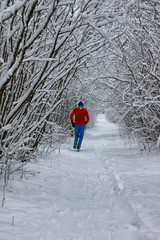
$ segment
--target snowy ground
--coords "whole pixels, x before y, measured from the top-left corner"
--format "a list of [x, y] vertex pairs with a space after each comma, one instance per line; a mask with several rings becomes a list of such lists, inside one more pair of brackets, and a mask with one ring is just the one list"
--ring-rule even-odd
[[[5, 206], [0, 208], [0, 240], [160, 240], [160, 159], [158, 154], [140, 154], [134, 145], [125, 147], [123, 141], [119, 138], [117, 129], [114, 125], [108, 122], [101, 116], [97, 121], [96, 128], [87, 130], [85, 136], [81, 152], [77, 152], [72, 150], [73, 139], [67, 144], [61, 147], [60, 154], [58, 151], [51, 154], [37, 163], [29, 163], [25, 168], [25, 173], [21, 181], [19, 174], [12, 175], [7, 188]], [[0, 194], [2, 194], [2, 182], [0, 188]], [[2, 195], [0, 195], [0, 200], [2, 200]]]

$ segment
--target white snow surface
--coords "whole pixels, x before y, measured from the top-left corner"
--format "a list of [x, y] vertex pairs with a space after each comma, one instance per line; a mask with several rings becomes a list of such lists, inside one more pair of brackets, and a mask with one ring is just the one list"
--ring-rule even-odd
[[[7, 186], [5, 203], [3, 207], [0, 207], [0, 240], [160, 240], [160, 159], [158, 153], [140, 153], [134, 144], [125, 146], [123, 141], [119, 136], [118, 127], [110, 123], [100, 114], [95, 128], [86, 130], [81, 152], [77, 152], [72, 149], [73, 139], [70, 139], [69, 143], [61, 146], [60, 153], [58, 150], [44, 157], [41, 157], [38, 162], [31, 162], [26, 165], [22, 180], [17, 172], [11, 176]], [[1, 180], [0, 187], [0, 200], [2, 200], [2, 191], [3, 183]]]

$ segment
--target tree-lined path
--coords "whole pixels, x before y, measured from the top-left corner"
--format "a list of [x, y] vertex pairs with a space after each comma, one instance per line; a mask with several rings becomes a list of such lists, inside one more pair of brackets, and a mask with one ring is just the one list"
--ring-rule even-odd
[[[15, 174], [13, 181], [10, 181], [7, 188], [6, 201], [4, 206], [1, 210], [1, 214], [0, 225], [2, 226], [0, 234], [0, 239], [7, 240], [29, 240], [119, 240], [160, 240], [160, 216], [159, 212], [160, 206], [160, 163], [156, 155], [150, 156], [146, 154], [141, 155], [134, 145], [125, 147], [123, 142], [119, 136], [117, 127], [110, 123], [100, 116], [94, 129], [88, 129], [85, 134], [84, 140], [81, 152], [72, 151], [72, 138], [68, 144], [63, 145], [59, 151], [52, 153], [44, 159], [35, 164], [31, 163], [26, 166], [26, 171], [20, 183]], [[14, 222], [11, 227], [11, 221], [14, 215]]]

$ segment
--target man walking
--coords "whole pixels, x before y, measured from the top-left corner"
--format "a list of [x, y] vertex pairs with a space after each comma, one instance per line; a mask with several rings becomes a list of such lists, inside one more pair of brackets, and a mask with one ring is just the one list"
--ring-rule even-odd
[[[86, 125], [89, 121], [89, 115], [87, 109], [83, 108], [83, 102], [81, 101], [78, 103], [78, 107], [74, 108], [70, 116], [70, 119], [73, 127], [75, 127], [75, 136], [73, 148], [79, 150], [80, 150], [82, 142], [85, 129], [85, 123]], [[74, 123], [73, 118], [75, 118], [75, 122]]]

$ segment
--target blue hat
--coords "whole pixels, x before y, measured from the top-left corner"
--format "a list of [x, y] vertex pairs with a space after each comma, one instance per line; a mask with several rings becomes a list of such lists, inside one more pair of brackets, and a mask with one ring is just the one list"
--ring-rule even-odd
[[78, 104], [78, 107], [83, 107], [83, 102], [81, 100]]

